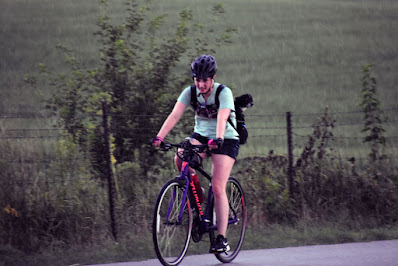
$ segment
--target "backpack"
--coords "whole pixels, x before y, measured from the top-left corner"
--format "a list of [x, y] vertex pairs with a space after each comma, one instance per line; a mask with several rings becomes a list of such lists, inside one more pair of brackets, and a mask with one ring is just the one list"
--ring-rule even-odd
[[[253, 97], [249, 94], [245, 94], [240, 96], [239, 96], [234, 99], [235, 110], [236, 116], [237, 125], [236, 128], [229, 116], [228, 121], [235, 130], [239, 135], [239, 143], [244, 145], [247, 141], [248, 136], [248, 132], [245, 124], [245, 120], [244, 109], [249, 108], [253, 106]], [[191, 100], [190, 104], [194, 111], [197, 109], [198, 105], [196, 94], [196, 86], [191, 84]], [[218, 110], [219, 104], [219, 95], [222, 90], [226, 85], [220, 84], [217, 88], [215, 99], [215, 104]]]

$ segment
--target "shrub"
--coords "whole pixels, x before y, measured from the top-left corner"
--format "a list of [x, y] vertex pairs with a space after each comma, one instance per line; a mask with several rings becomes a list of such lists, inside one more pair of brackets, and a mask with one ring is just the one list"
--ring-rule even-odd
[[[43, 248], [51, 248], [64, 247], [74, 244], [85, 244], [92, 243], [99, 236], [98, 231], [102, 231], [106, 224], [106, 214], [104, 208], [106, 200], [102, 184], [92, 177], [90, 168], [87, 168], [87, 161], [79, 151], [78, 146], [69, 140], [60, 140], [56, 146], [56, 159], [48, 162], [47, 168], [39, 171], [34, 171], [33, 167], [43, 163], [43, 159], [37, 158], [34, 154], [30, 156], [26, 155], [21, 163], [25, 163], [21, 169], [18, 164], [9, 163], [0, 174], [0, 186], [9, 188], [0, 192], [0, 202], [8, 202], [10, 212], [1, 209], [0, 216], [0, 244], [13, 246], [28, 252], [37, 251]], [[24, 175], [24, 171], [30, 174], [29, 181]], [[32, 159], [27, 163], [29, 157]], [[15, 212], [10, 211], [14, 208]]]

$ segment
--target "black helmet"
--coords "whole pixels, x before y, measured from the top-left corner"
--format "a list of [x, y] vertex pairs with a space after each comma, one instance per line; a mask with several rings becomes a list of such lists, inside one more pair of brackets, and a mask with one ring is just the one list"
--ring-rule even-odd
[[216, 60], [210, 55], [201, 55], [194, 60], [191, 65], [191, 70], [193, 79], [194, 78], [205, 79], [209, 77], [213, 78], [217, 70]]

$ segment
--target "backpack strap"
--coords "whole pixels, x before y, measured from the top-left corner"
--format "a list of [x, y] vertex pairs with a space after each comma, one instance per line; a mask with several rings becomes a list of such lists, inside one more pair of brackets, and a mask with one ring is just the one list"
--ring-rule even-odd
[[[192, 84], [190, 88], [191, 90], [191, 100], [190, 102], [191, 106], [193, 109], [195, 111], [198, 105], [197, 97], [196, 92], [196, 85]], [[225, 85], [224, 84], [220, 84], [217, 88], [215, 98], [215, 103], [218, 109], [220, 105], [219, 99], [219, 95], [221, 92], [225, 87]], [[233, 128], [237, 131], [237, 129], [234, 125], [230, 117], [229, 116], [228, 121]]]
[[238, 132], [237, 128], [235, 126], [232, 121], [230, 117], [228, 117], [228, 120], [227, 120], [236, 132]]
[[[198, 105], [197, 97], [196, 92], [196, 84], [195, 86], [194, 84], [190, 86], [191, 92], [191, 96], [190, 105], [195, 111]], [[219, 99], [219, 95], [223, 88], [224, 90], [225, 86], [226, 85], [220, 84], [217, 88], [215, 98], [215, 103], [217, 107], [218, 108], [220, 104]]]
[[193, 110], [195, 111], [198, 105], [198, 103], [196, 93], [196, 85], [192, 84], [194, 85], [191, 85], [190, 90], [191, 88], [191, 97], [190, 104]]
[[219, 95], [221, 92], [225, 87], [225, 85], [224, 84], [220, 84], [217, 88], [215, 98], [215, 103], [218, 109], [220, 105], [219, 99]]
[[[219, 95], [221, 92], [225, 87], [225, 85], [224, 84], [220, 84], [217, 89], [215, 97], [215, 103], [218, 109], [220, 104], [219, 99]], [[230, 117], [228, 117], [228, 120], [227, 120], [234, 129], [237, 133], [238, 132], [237, 129], [233, 123]]]

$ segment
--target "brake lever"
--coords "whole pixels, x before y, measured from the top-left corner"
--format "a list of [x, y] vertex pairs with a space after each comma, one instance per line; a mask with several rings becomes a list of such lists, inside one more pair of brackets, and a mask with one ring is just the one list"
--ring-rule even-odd
[[209, 147], [207, 146], [203, 146], [201, 147], [196, 147], [195, 149], [198, 153], [202, 153]]
[[160, 148], [159, 146], [160, 150], [165, 151], [169, 151], [172, 147], [171, 145], [166, 143], [162, 142]]

